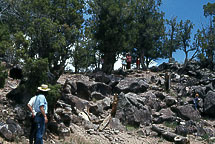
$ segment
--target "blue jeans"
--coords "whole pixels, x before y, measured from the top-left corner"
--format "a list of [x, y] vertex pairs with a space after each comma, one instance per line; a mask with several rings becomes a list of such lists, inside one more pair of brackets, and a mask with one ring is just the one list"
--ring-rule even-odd
[[36, 140], [35, 144], [43, 144], [43, 137], [45, 130], [45, 120], [43, 116], [41, 115], [37, 115], [35, 116], [36, 130], [37, 128], [36, 133]]
[[33, 117], [31, 117], [31, 128], [29, 138], [29, 143], [31, 144], [35, 144], [36, 138], [36, 124]]

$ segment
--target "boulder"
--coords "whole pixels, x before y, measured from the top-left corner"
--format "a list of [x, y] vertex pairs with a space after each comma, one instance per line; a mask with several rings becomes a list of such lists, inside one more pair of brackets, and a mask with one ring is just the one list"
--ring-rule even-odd
[[206, 95], [204, 101], [204, 113], [212, 117], [215, 117], [215, 92], [211, 91], [209, 91]]
[[100, 93], [105, 96], [109, 96], [111, 94], [112, 90], [112, 88], [108, 85], [107, 85], [103, 83], [97, 82], [90, 87], [90, 91], [93, 92], [95, 91]]
[[169, 96], [168, 96], [163, 100], [165, 101], [167, 106], [169, 107], [177, 103], [175, 102], [177, 101], [176, 98]]
[[144, 98], [141, 98], [145, 101], [143, 101], [145, 105], [149, 106], [150, 108], [156, 110], [154, 111], [159, 111], [161, 108], [161, 103], [160, 99], [158, 99], [154, 93], [150, 91], [147, 92], [143, 94], [140, 95]]
[[30, 99], [32, 96], [31, 92], [28, 91], [28, 89], [24, 89], [26, 88], [22, 85], [20, 85], [15, 89], [14, 89], [7, 94], [6, 97], [9, 99], [13, 100], [18, 104], [27, 104]]
[[65, 101], [66, 102], [70, 105], [72, 106], [70, 107], [75, 107], [80, 110], [83, 110], [87, 105], [88, 107], [89, 103], [87, 100], [79, 98], [79, 97], [69, 94], [65, 95], [63, 97]]
[[117, 130], [123, 131], [124, 129], [125, 131], [125, 126], [122, 125], [119, 119], [115, 118], [112, 118], [110, 121], [110, 128]]
[[15, 140], [16, 137], [19, 137], [23, 135], [24, 133], [23, 129], [21, 127], [18, 123], [11, 119], [9, 119], [5, 122], [7, 123], [0, 126], [0, 135], [4, 137], [6, 140], [11, 141]]
[[158, 117], [156, 117], [153, 119], [154, 123], [159, 124], [160, 123], [164, 123], [162, 122], [167, 121], [172, 122], [176, 120], [175, 113], [172, 112], [170, 108], [165, 108], [167, 109], [161, 109], [159, 112], [159, 113]]
[[199, 120], [201, 117], [200, 113], [196, 110], [194, 109], [192, 105], [182, 105], [184, 106], [171, 107], [171, 110], [174, 112], [180, 117], [185, 120]]
[[167, 95], [164, 93], [157, 91], [153, 94], [157, 95], [155, 96], [161, 100], [164, 100], [165, 99]]
[[122, 80], [117, 84], [116, 88], [119, 94], [121, 92], [126, 93], [131, 92], [138, 93], [145, 92], [148, 88], [149, 87], [148, 83], [146, 83], [143, 79], [139, 78], [140, 79], [136, 78], [126, 78]]
[[99, 104], [90, 105], [89, 110], [90, 113], [92, 113], [97, 116], [101, 115], [103, 112], [103, 108], [101, 104], [102, 103], [97, 103]]
[[90, 87], [92, 84], [92, 82], [86, 81], [78, 81], [77, 83], [76, 81], [77, 89], [77, 96], [83, 99], [87, 100], [91, 100], [91, 94]]
[[151, 115], [151, 111], [149, 107], [144, 105], [143, 102], [143, 100], [135, 94], [131, 93], [129, 93], [125, 95], [124, 93], [120, 93], [120, 94], [118, 97], [118, 103], [115, 117], [119, 119], [123, 124], [127, 124], [135, 126], [139, 126], [141, 124], [150, 124], [152, 119]]
[[85, 131], [86, 130], [92, 129], [97, 130], [98, 127], [99, 126], [94, 124], [90, 121], [85, 121], [84, 124]]
[[25, 110], [21, 107], [20, 106], [16, 106], [15, 108], [16, 116], [18, 120], [25, 120], [26, 116], [26, 110]]
[[96, 100], [101, 100], [105, 98], [105, 96], [104, 96], [99, 92], [94, 91], [94, 92], [91, 93], [91, 96], [93, 101]]
[[64, 91], [67, 92], [71, 94], [75, 94], [77, 90], [77, 86], [75, 81], [68, 79], [67, 79], [64, 85]]
[[176, 126], [176, 128], [175, 133], [179, 135], [184, 136], [186, 137], [188, 133], [187, 127], [184, 125], [180, 125]]
[[111, 80], [110, 76], [106, 75], [106, 74], [101, 72], [97, 72], [96, 74], [95, 72], [94, 79], [95, 77], [95, 82], [101, 82], [107, 84], [111, 81]]
[[102, 100], [97, 101], [94, 103], [89, 105], [89, 112], [90, 112], [97, 116], [102, 115], [100, 114], [104, 113], [104, 110], [106, 110], [110, 108], [111, 102], [110, 98], [107, 97]]
[[58, 135], [59, 133], [58, 128], [59, 130], [59, 126], [57, 122], [55, 121], [50, 121], [48, 125], [48, 130], [49, 128], [50, 132]]
[[0, 127], [0, 135], [4, 137], [5, 139], [10, 141], [14, 140], [14, 138], [12, 133], [9, 129], [8, 131], [8, 125], [6, 124]]
[[65, 126], [63, 123], [60, 123], [58, 127], [58, 129], [59, 137], [62, 138], [69, 137], [71, 133], [70, 128]]

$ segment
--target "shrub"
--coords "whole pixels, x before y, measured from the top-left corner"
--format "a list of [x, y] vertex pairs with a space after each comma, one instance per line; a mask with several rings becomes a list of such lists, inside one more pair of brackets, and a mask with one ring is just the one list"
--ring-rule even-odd
[[49, 91], [48, 92], [46, 98], [48, 103], [48, 107], [49, 113], [50, 113], [52, 114], [55, 107], [55, 105], [58, 99], [60, 98], [61, 94], [61, 85], [57, 84], [55, 85], [49, 85], [49, 86], [51, 90]]
[[47, 76], [48, 68], [48, 60], [46, 59], [37, 59], [39, 60], [28, 59], [24, 67], [24, 75], [26, 79], [25, 87], [29, 89], [28, 90], [33, 93], [35, 93], [35, 91], [37, 88], [39, 86], [44, 83], [47, 83], [48, 79], [48, 74]]
[[6, 70], [5, 67], [1, 66], [0, 67], [0, 88], [3, 88], [5, 84], [5, 79], [6, 79], [8, 75]]

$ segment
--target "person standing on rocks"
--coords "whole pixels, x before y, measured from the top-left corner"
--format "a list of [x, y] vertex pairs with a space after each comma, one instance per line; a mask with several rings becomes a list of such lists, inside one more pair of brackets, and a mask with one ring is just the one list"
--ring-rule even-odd
[[125, 70], [126, 68], [126, 57], [124, 55], [122, 58], [122, 70]]
[[126, 58], [127, 65], [127, 69], [130, 69], [131, 67], [132, 58], [130, 54], [131, 53], [127, 53]]
[[34, 119], [36, 115], [36, 113], [33, 107], [35, 102], [36, 96], [33, 96], [30, 100], [27, 105], [29, 109], [31, 112], [31, 128], [29, 138], [29, 143], [32, 144], [35, 142], [36, 138], [36, 122], [35, 124]]
[[47, 115], [48, 109], [48, 104], [46, 99], [45, 96], [50, 89], [49, 87], [48, 89], [48, 85], [42, 84], [39, 88], [38, 86], [39, 93], [36, 97], [34, 105], [34, 108], [36, 113], [35, 120], [34, 118], [36, 125], [36, 140], [35, 144], [43, 144], [43, 137], [45, 130], [45, 125], [48, 121]]
[[140, 59], [141, 58], [137, 57], [136, 62], [136, 67], [139, 71], [140, 67]]
[[195, 95], [195, 98], [193, 99], [195, 111], [196, 109], [197, 111], [199, 99], [199, 94], [197, 92]]

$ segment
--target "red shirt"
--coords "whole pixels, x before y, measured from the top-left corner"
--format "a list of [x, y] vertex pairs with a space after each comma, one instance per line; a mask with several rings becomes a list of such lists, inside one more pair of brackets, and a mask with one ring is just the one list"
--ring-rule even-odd
[[131, 62], [131, 56], [129, 55], [125, 58], [127, 58], [127, 62]]

